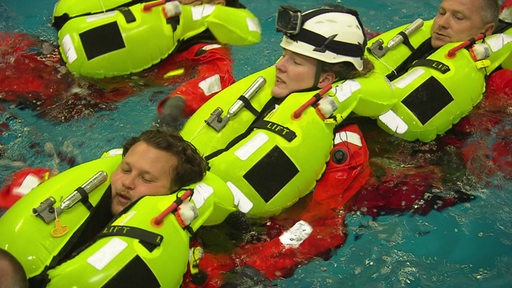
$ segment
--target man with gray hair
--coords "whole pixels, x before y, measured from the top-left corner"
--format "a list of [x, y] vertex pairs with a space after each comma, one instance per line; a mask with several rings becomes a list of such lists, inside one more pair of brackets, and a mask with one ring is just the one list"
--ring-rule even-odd
[[439, 6], [438, 11], [434, 19], [432, 30], [432, 36], [431, 43], [434, 48], [438, 48], [447, 43], [464, 41], [481, 33], [488, 35], [492, 34], [498, 20], [500, 5], [497, 0], [443, 0]]

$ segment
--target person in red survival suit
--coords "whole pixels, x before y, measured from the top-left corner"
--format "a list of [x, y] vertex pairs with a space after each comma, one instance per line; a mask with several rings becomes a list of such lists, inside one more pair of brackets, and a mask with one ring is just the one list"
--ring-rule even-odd
[[[303, 199], [280, 215], [269, 219], [263, 224], [263, 231], [249, 233], [253, 239], [248, 239], [238, 247], [227, 253], [216, 253], [205, 250], [204, 255], [201, 259], [191, 259], [191, 273], [185, 276], [183, 287], [219, 287], [230, 282], [240, 285], [244, 284], [249, 285], [257, 284], [261, 281], [273, 280], [278, 278], [291, 276], [298, 265], [305, 263], [316, 257], [327, 259], [332, 255], [332, 251], [342, 245], [345, 241], [345, 232], [343, 228], [345, 213], [342, 208], [347, 201], [364, 185], [370, 174], [368, 148], [361, 132], [357, 125], [350, 124], [338, 130], [335, 139], [339, 139], [331, 151], [331, 156], [324, 174], [317, 184], [311, 196]], [[235, 273], [231, 279], [229, 274], [225, 274], [227, 270]], [[209, 229], [199, 236], [204, 235], [213, 231]], [[235, 223], [236, 229], [240, 229], [240, 223]], [[193, 251], [198, 248], [193, 247]]]
[[[499, 69], [491, 74], [487, 80], [485, 96], [469, 115], [465, 116], [444, 135], [427, 144], [409, 143], [400, 143], [391, 137], [383, 135], [370, 135], [379, 131], [364, 131], [371, 147], [373, 176], [349, 204], [352, 210], [359, 211], [374, 217], [381, 215], [411, 211], [424, 216], [434, 209], [441, 210], [457, 203], [471, 201], [475, 197], [465, 192], [459, 187], [444, 187], [446, 183], [453, 183], [461, 182], [450, 178], [460, 177], [460, 171], [468, 171], [477, 181], [499, 176], [509, 179], [512, 174], [511, 138], [512, 132], [510, 128], [510, 108], [512, 104], [512, 71], [508, 69]], [[512, 0], [505, 0], [500, 9], [499, 21], [495, 30], [498, 32], [509, 27], [512, 22]], [[387, 145], [395, 151], [383, 151]]]
[[[186, 81], [166, 97], [160, 101], [157, 108], [158, 116], [157, 125], [165, 126], [179, 130], [184, 123], [185, 119], [191, 115], [204, 103], [223, 89], [235, 82], [233, 74], [231, 50], [228, 46], [219, 44], [210, 32], [207, 31], [187, 40], [178, 47], [178, 52], [173, 54], [161, 63], [156, 69], [156, 78], [162, 81], [174, 72], [179, 73], [184, 66], [189, 74], [193, 74], [190, 80]], [[181, 4], [198, 5], [207, 4], [224, 5], [236, 8], [245, 8], [245, 6], [236, 0], [179, 0]]]
[[[493, 72], [487, 80], [486, 95], [470, 114], [463, 118], [444, 135], [429, 143], [403, 143], [374, 131], [364, 131], [371, 148], [373, 177], [351, 201], [348, 206], [351, 210], [358, 211], [375, 217], [380, 215], [410, 212], [425, 215], [434, 209], [441, 210], [457, 203], [473, 200], [474, 196], [467, 193], [459, 187], [457, 177], [461, 177], [461, 171], [470, 171], [472, 176], [480, 180], [497, 175], [511, 175], [512, 162], [510, 154], [510, 130], [505, 122], [510, 121], [510, 113], [512, 81], [512, 72], [507, 69], [500, 69]], [[499, 32], [510, 27], [512, 20], [512, 1], [506, 0], [500, 8], [499, 20], [493, 32]], [[450, 9], [457, 7], [460, 3], [453, 1], [446, 1]], [[445, 6], [438, 13], [444, 16], [449, 14]], [[451, 183], [453, 187], [447, 187], [447, 183]]]
[[[198, 235], [198, 245], [203, 245], [204, 251], [196, 253], [197, 247], [191, 247], [190, 273], [185, 276], [183, 287], [232, 287], [250, 287], [277, 279], [290, 277], [298, 266], [316, 258], [329, 259], [335, 249], [343, 245], [346, 239], [345, 218], [346, 214], [356, 212], [375, 217], [384, 215], [408, 213], [426, 215], [434, 210], [439, 211], [457, 204], [473, 200], [473, 196], [451, 185], [453, 181], [447, 170], [463, 170], [465, 164], [454, 158], [459, 156], [449, 154], [444, 147], [433, 145], [420, 148], [424, 151], [418, 151], [418, 145], [426, 146], [424, 143], [411, 144], [386, 133], [374, 126], [369, 130], [363, 126], [366, 139], [372, 138], [372, 142], [364, 141], [362, 147], [338, 143], [333, 149], [325, 172], [317, 184], [312, 194], [278, 216], [269, 219], [263, 224], [259, 223], [259, 232], [247, 230], [237, 220], [226, 224], [245, 231], [242, 242], [233, 244], [234, 250], [225, 249], [220, 251], [209, 250], [207, 245], [220, 245], [227, 240], [211, 229]], [[351, 124], [337, 132], [354, 131], [362, 138], [363, 134], [356, 125]], [[210, 239], [204, 239], [205, 233], [214, 233], [210, 237], [223, 239], [213, 244], [206, 244]], [[406, 146], [400, 147], [399, 140]], [[458, 165], [452, 168], [454, 161]], [[251, 223], [253, 229], [257, 224]], [[394, 139], [397, 143], [389, 143]]]
[[[159, 119], [162, 125], [169, 122], [172, 127], [176, 122], [174, 117], [181, 119], [191, 114], [216, 93], [234, 82], [231, 51], [228, 46], [218, 44], [214, 37], [208, 30], [181, 43], [175, 52], [158, 64], [136, 75], [139, 80], [134, 82], [132, 77], [117, 77], [105, 79], [91, 79], [76, 77], [67, 71], [56, 46], [51, 43], [25, 33], [16, 33], [0, 32], [0, 64], [3, 68], [0, 72], [0, 99], [33, 109], [49, 120], [64, 122], [100, 110], [115, 110], [115, 103], [133, 95], [147, 86], [168, 86], [179, 85], [179, 87], [159, 104]], [[237, 0], [216, 0], [194, 1], [181, 0], [180, 3], [193, 5], [208, 4], [215, 4], [238, 8], [246, 8]], [[173, 114], [169, 111], [179, 111]], [[181, 98], [172, 98], [177, 95]]]
[[59, 122], [66, 122], [82, 115], [100, 110], [114, 110], [112, 103], [123, 99], [134, 93], [132, 86], [121, 83], [116, 84], [109, 81], [98, 81], [94, 82], [75, 77], [67, 71], [61, 59], [56, 46], [35, 36], [24, 33], [0, 32], [0, 87], [0, 100], [14, 103], [18, 105], [32, 109], [47, 119]]
[[[506, 179], [510, 179], [512, 172], [511, 139], [512, 131], [510, 127], [510, 108], [512, 104], [512, 71], [509, 66], [497, 68], [488, 78], [486, 84], [486, 93], [482, 100], [469, 115], [465, 117], [451, 129], [450, 133], [440, 138], [443, 143], [453, 146], [461, 151], [461, 157], [467, 169], [479, 180], [484, 180], [492, 176], [501, 175]], [[499, 19], [494, 32], [500, 32], [509, 28], [512, 22], [512, 0], [505, 0], [500, 8]]]

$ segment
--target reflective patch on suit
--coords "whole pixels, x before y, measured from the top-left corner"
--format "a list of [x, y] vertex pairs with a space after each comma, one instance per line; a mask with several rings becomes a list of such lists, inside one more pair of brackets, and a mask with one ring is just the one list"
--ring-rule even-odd
[[240, 211], [244, 213], [248, 213], [252, 208], [254, 205], [243, 193], [237, 186], [232, 183], [232, 182], [228, 181], [227, 184], [234, 198], [234, 203]]
[[197, 208], [198, 208], [202, 207], [208, 198], [213, 194], [214, 190], [211, 186], [205, 183], [201, 182], [201, 183], [197, 184], [195, 188], [194, 187], [194, 192], [192, 196], [192, 199]]
[[282, 234], [279, 238], [281, 243], [287, 248], [298, 248], [302, 242], [308, 238], [311, 234], [313, 230], [312, 226], [306, 222], [302, 220], [300, 220], [293, 226]]
[[101, 270], [108, 264], [128, 246], [127, 242], [124, 241], [118, 238], [113, 238], [96, 252], [91, 256], [87, 260], [87, 262], [97, 269]]
[[219, 74], [216, 74], [200, 82], [198, 86], [202, 89], [203, 93], [208, 96], [214, 93], [219, 92], [222, 88], [222, 87]]
[[265, 143], [268, 141], [269, 137], [265, 133], [259, 132], [254, 136], [242, 146], [235, 151], [234, 153], [238, 158], [242, 160], [246, 160], [247, 159]]

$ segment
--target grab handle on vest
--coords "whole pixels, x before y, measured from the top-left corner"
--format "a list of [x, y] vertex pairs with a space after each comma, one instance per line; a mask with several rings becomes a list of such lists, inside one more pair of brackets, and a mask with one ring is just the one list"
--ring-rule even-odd
[[448, 51], [446, 57], [449, 59], [453, 58], [456, 56], [456, 52], [460, 50], [476, 43], [476, 41], [478, 41], [482, 39], [486, 36], [484, 33], [481, 33], [476, 36], [469, 39], [461, 43]]
[[293, 113], [292, 117], [293, 119], [297, 119], [301, 117], [305, 109], [310, 106], [314, 106], [317, 102], [321, 100], [324, 94], [331, 90], [332, 86], [333, 85], [329, 85], [323, 88], [311, 98], [301, 106]]
[[397, 46], [403, 42], [407, 40], [406, 44], [410, 44], [408, 41], [408, 37], [418, 30], [424, 25], [424, 21], [419, 18], [413, 22], [401, 31], [391, 39], [388, 42], [386, 46], [384, 46], [384, 41], [381, 39], [376, 40], [368, 49], [372, 55], [378, 58], [382, 57], [386, 54], [388, 50], [392, 49]]
[[229, 120], [233, 117], [247, 104], [254, 95], [266, 84], [266, 80], [263, 76], [259, 76], [250, 86], [232, 105], [228, 110], [227, 115], [224, 117], [221, 116], [223, 112], [222, 108], [218, 107], [212, 112], [210, 116], [206, 121], [208, 125], [217, 131], [219, 131], [223, 129]]
[[83, 184], [77, 188], [61, 202], [60, 208], [63, 210], [69, 209], [79, 201], [88, 197], [88, 194], [106, 181], [108, 177], [107, 173], [104, 171], [100, 171], [96, 173], [96, 174]]
[[235, 102], [229, 109], [228, 112], [227, 117], [231, 118], [232, 117], [237, 114], [244, 105], [244, 102], [239, 98], [244, 97], [248, 100], [249, 100], [266, 84], [266, 80], [263, 76], [259, 76], [251, 85]]
[[155, 7], [163, 5], [166, 3], [166, 0], [162, 0], [158, 1], [152, 2], [146, 4], [143, 6], [143, 10], [144, 12], [148, 12], [152, 10]]
[[418, 18], [413, 22], [396, 35], [388, 42], [387, 47], [390, 49], [392, 49], [403, 42], [406, 38], [404, 36], [408, 37], [422, 27], [423, 27], [424, 22], [422, 19]]
[[180, 204], [188, 198], [192, 196], [192, 192], [191, 190], [187, 190], [180, 196], [168, 207], [157, 216], [153, 218], [151, 222], [153, 226], [158, 227], [162, 224], [164, 219], [171, 213], [174, 213], [177, 209]]
[[[55, 197], [51, 196], [46, 199], [37, 207], [32, 209], [33, 214], [39, 217], [46, 223], [50, 223], [56, 219], [63, 211], [70, 208], [74, 205], [79, 201], [88, 200], [88, 194], [106, 181], [108, 177], [107, 173], [104, 171], [99, 171], [93, 176], [83, 184], [77, 188], [62, 201], [60, 206], [56, 208], [52, 206], [56, 203]], [[88, 201], [83, 205], [91, 205]]]

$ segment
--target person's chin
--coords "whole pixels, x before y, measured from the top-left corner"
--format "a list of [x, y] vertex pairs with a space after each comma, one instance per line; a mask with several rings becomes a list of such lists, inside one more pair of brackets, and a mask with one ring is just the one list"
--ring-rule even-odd
[[111, 209], [114, 215], [116, 215], [120, 213], [127, 205], [128, 207], [129, 202], [121, 200], [116, 197], [112, 201]]
[[281, 98], [287, 95], [287, 92], [283, 89], [275, 85], [271, 92], [273, 96], [277, 98]]
[[115, 204], [114, 203], [111, 207], [111, 211], [113, 215], [118, 215], [123, 209], [123, 207]]
[[442, 46], [448, 43], [449, 43], [449, 39], [445, 37], [432, 37], [431, 43], [434, 48], [437, 48]]

